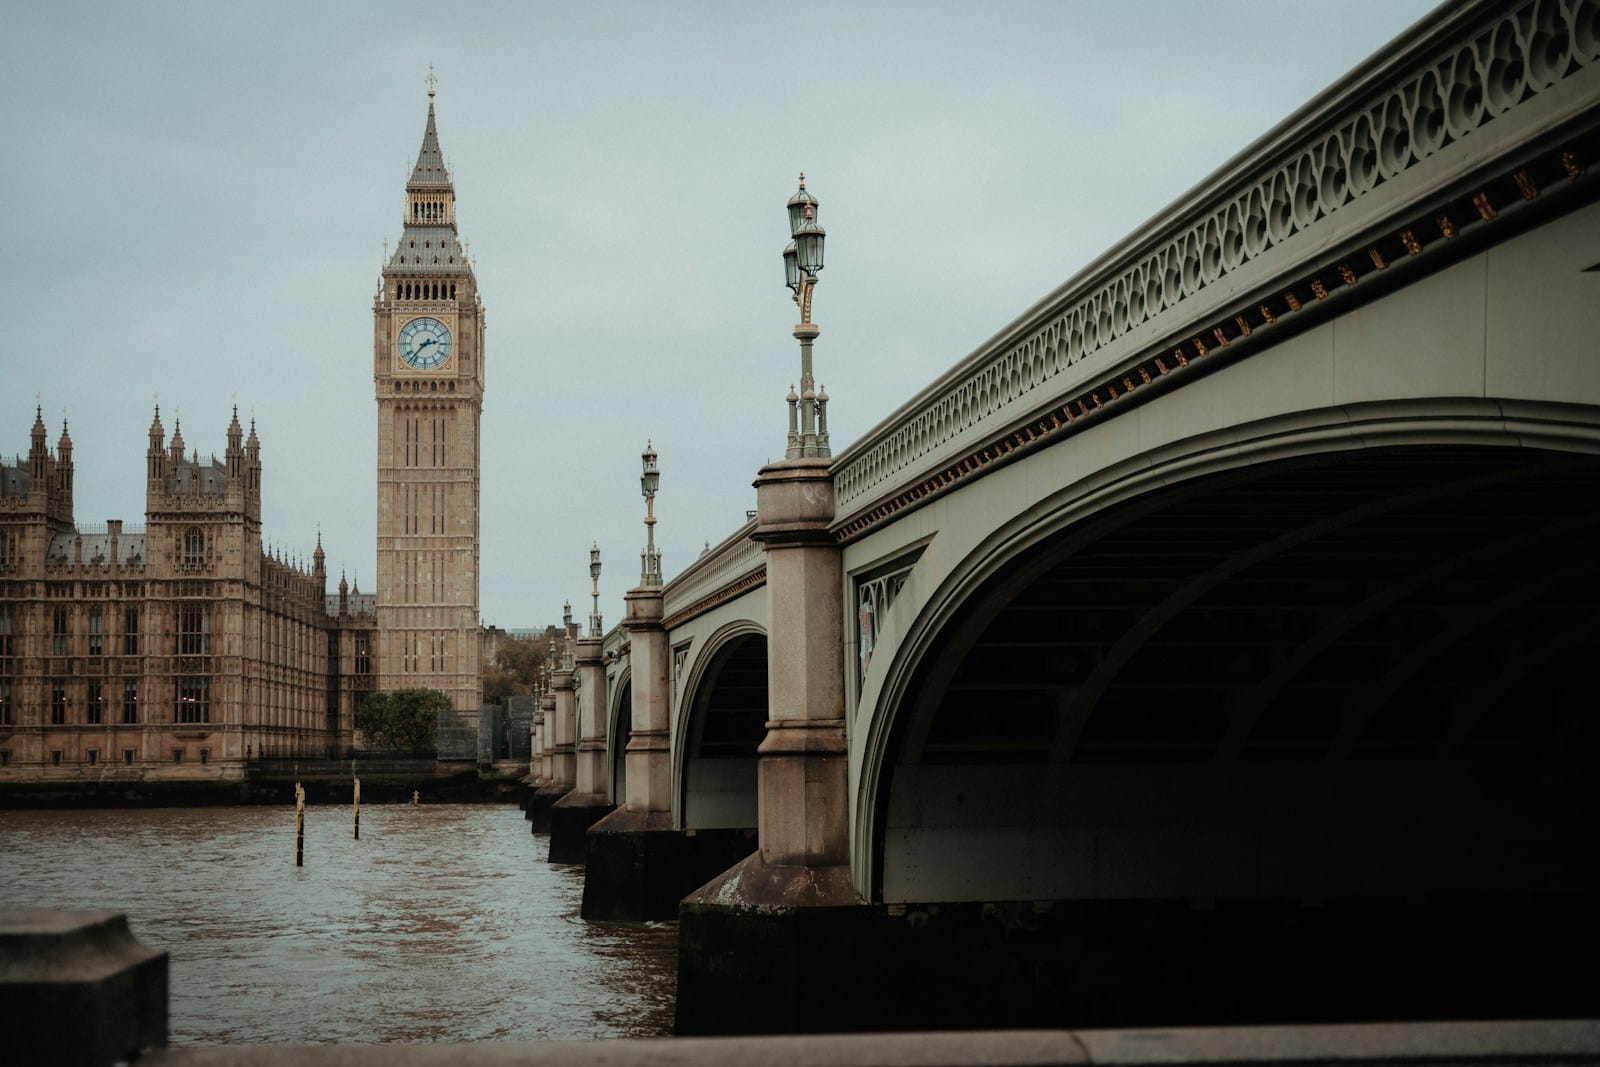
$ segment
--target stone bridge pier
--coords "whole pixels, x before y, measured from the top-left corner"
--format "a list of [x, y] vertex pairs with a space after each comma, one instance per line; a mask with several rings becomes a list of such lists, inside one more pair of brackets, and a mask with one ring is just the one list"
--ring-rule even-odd
[[[671, 651], [664, 619], [664, 599], [659, 580], [652, 584], [648, 580], [625, 595], [630, 667], [631, 720], [620, 779], [625, 791], [624, 801], [587, 828], [582, 916], [586, 919], [657, 921], [675, 918], [683, 896], [736, 861], [746, 848], [738, 835], [725, 831], [696, 831], [679, 828], [674, 820], [671, 739]], [[603, 716], [604, 701], [596, 701], [596, 716]]]
[[740, 1019], [753, 1030], [786, 1032], [826, 1027], [839, 989], [840, 962], [850, 959], [848, 945], [865, 909], [853, 883], [850, 866], [847, 747], [845, 739], [841, 552], [828, 530], [834, 515], [833, 482], [827, 458], [804, 457], [766, 466], [757, 481], [758, 521], [753, 537], [764, 544], [771, 609], [767, 643], [769, 720], [758, 754], [758, 848], [752, 855], [686, 897], [680, 911], [679, 1032], [716, 1032], [728, 1017]]
[[613, 809], [607, 790], [606, 737], [606, 682], [603, 664], [603, 640], [600, 634], [591, 632], [575, 642], [573, 686], [577, 741], [574, 756], [574, 788], [555, 803], [550, 812], [549, 861], [553, 863], [585, 863], [587, 850], [586, 833], [590, 826]]

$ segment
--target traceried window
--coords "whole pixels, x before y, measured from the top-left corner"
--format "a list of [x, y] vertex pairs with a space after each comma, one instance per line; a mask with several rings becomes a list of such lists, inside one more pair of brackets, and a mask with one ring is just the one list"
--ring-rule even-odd
[[16, 655], [16, 647], [14, 629], [15, 625], [13, 605], [5, 603], [0, 603], [0, 660], [8, 659]]
[[66, 693], [64, 680], [54, 680], [51, 684], [50, 714], [52, 725], [64, 725], [66, 721]]
[[370, 637], [366, 634], [357, 634], [355, 646], [355, 673], [359, 675], [366, 675], [371, 673], [371, 644]]
[[14, 532], [0, 531], [0, 571], [12, 570], [17, 564], [17, 536]]
[[98, 680], [90, 680], [87, 685], [86, 720], [89, 725], [100, 725], [102, 720], [102, 682]]
[[198, 570], [203, 568], [205, 562], [206, 542], [204, 531], [198, 527], [191, 527], [184, 533], [182, 567], [186, 570]]
[[102, 609], [98, 604], [89, 608], [89, 632], [88, 639], [90, 656], [102, 655], [103, 627]]
[[13, 719], [12, 690], [12, 680], [8, 678], [0, 678], [0, 724], [5, 726], [14, 725]]
[[138, 692], [138, 679], [126, 679], [124, 683], [122, 721], [126, 724], [135, 724], [139, 721], [138, 716], [139, 693]]
[[139, 632], [140, 614], [138, 608], [130, 607], [125, 609], [123, 632], [123, 655], [137, 655], [139, 650]]
[[209, 723], [210, 677], [179, 676], [177, 680], [177, 695], [175, 701], [175, 721], [181, 723]]
[[64, 607], [56, 607], [53, 611], [52, 636], [52, 655], [63, 656], [67, 654], [68, 644], [68, 609]]
[[178, 636], [179, 654], [187, 656], [206, 655], [210, 653], [210, 623], [208, 606], [201, 604], [185, 604], [179, 608], [179, 631]]

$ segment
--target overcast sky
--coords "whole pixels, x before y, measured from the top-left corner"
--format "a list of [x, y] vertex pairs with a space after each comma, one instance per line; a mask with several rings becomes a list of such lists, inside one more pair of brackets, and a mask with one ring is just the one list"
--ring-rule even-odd
[[428, 64], [438, 71], [437, 122], [486, 309], [487, 392], [483, 418], [481, 601], [484, 621], [507, 627], [544, 625], [568, 598], [586, 616], [590, 541], [604, 550], [601, 607], [609, 627], [637, 578], [643, 537], [638, 455], [650, 437], [661, 455], [658, 538], [669, 578], [743, 522], [758, 467], [784, 450], [787, 386], [797, 378], [796, 312], [782, 278], [786, 202], [803, 168], [829, 239], [815, 306], [817, 379], [827, 387], [836, 453], [1037, 300], [1426, 12], [1424, 2], [1355, 0], [1315, 7], [1257, 3], [288, 3], [38, 3], [11, 5], [0, 44], [0, 182], [10, 235], [0, 287], [0, 454], [26, 452], [37, 392], [54, 442], [65, 410], [75, 445], [77, 520], [143, 522], [145, 437], [157, 393], [168, 432], [180, 415], [187, 446], [221, 455], [232, 398], [263, 440], [265, 537], [308, 558], [320, 527], [330, 567], [375, 588], [375, 426], [371, 307], [383, 246], [401, 234], [403, 190], [424, 129]]

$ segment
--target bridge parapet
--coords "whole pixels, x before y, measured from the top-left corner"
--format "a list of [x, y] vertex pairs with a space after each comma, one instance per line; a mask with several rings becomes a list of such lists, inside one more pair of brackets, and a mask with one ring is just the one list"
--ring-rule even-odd
[[[1050, 294], [851, 446], [835, 463], [838, 529], [850, 534], [864, 513], [932, 473], [937, 484], [962, 477], [1019, 445], [1060, 429], [1230, 343], [1265, 329], [1358, 280], [1452, 238], [1472, 222], [1496, 218], [1495, 204], [1473, 184], [1523, 160], [1581, 121], [1592, 121], [1600, 86], [1600, 4], [1593, 0], [1529, 0], [1511, 5], [1482, 0], [1435, 12], [1274, 128], [1139, 230]], [[1546, 162], [1568, 180], [1583, 176], [1586, 162], [1567, 151]], [[1540, 180], [1517, 170], [1511, 197], [1536, 198]], [[1440, 213], [1450, 194], [1472, 197], [1466, 212]]]
[[751, 537], [757, 522], [752, 519], [700, 557], [663, 587], [665, 622], [668, 629], [740, 592], [759, 584], [765, 569], [763, 546]]

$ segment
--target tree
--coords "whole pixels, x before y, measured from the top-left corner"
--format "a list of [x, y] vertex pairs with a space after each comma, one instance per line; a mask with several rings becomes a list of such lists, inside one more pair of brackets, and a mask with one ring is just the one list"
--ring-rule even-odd
[[535, 692], [549, 646], [547, 638], [507, 638], [501, 640], [490, 665], [483, 670], [483, 696], [486, 703], [502, 704], [507, 696], [529, 695]]
[[434, 689], [414, 688], [370, 695], [357, 709], [356, 725], [372, 747], [387, 749], [405, 749], [419, 754], [434, 749], [437, 722], [440, 716], [452, 712], [451, 699], [444, 693]]

